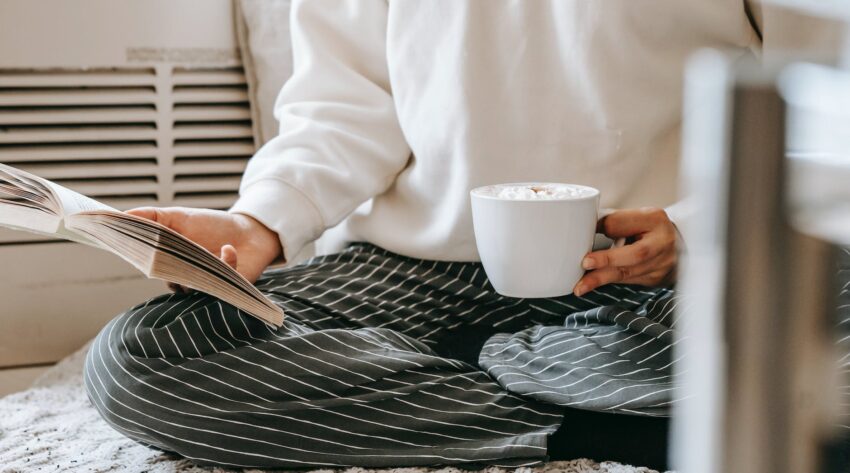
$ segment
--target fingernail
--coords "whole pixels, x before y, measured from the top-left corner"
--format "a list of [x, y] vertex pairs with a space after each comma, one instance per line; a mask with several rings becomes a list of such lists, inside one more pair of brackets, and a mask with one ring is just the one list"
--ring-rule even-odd
[[586, 257], [582, 260], [582, 268], [586, 270], [594, 269], [595, 264], [592, 258]]
[[580, 296], [584, 294], [586, 291], [586, 287], [582, 284], [578, 284], [574, 289], [574, 293], [576, 296]]

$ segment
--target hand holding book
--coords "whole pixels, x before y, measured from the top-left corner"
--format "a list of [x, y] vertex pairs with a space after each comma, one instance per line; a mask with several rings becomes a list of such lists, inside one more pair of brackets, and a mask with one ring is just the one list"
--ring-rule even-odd
[[206, 209], [198, 209], [178, 207], [166, 208], [145, 207], [127, 211], [128, 214], [154, 221], [171, 229], [191, 240], [220, 257], [249, 281], [253, 283], [272, 262], [281, 255], [280, 241], [275, 233], [250, 216]]
[[[169, 209], [137, 209], [134, 213], [124, 213], [42, 178], [0, 163], [0, 225], [22, 230], [75, 241], [114, 253], [148, 276], [208, 293], [272, 325], [282, 325], [283, 311], [251, 284], [276, 256], [281, 248], [275, 235], [250, 217], [209, 210]], [[216, 256], [223, 253], [236, 268]], [[231, 245], [239, 256], [229, 254], [231, 250], [222, 248]]]

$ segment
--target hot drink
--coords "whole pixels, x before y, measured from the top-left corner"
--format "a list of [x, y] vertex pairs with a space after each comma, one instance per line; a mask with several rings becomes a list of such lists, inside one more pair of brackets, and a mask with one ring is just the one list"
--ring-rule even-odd
[[486, 273], [496, 291], [505, 296], [529, 298], [562, 296], [568, 294], [583, 274], [580, 261], [592, 247], [597, 219], [599, 191], [587, 186], [553, 183], [513, 183], [480, 187], [471, 191], [474, 231], [479, 254]]
[[485, 194], [494, 195], [498, 198], [503, 199], [526, 200], [561, 200], [588, 197], [598, 192], [595, 189], [583, 186], [564, 184], [502, 184], [475, 189]]

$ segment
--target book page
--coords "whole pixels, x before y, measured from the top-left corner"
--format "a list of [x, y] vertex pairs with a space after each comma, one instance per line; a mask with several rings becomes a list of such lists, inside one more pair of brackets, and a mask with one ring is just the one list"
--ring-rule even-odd
[[4, 202], [12, 204], [21, 203], [25, 200], [32, 208], [38, 208], [55, 213], [56, 208], [51, 202], [52, 196], [49, 189], [42, 181], [28, 178], [22, 171], [0, 164], [0, 199], [14, 202]]
[[22, 170], [0, 163], [0, 226], [36, 233], [42, 235], [61, 238], [94, 246], [99, 246], [96, 241], [66, 228], [64, 224], [65, 217], [87, 210], [113, 210], [109, 207], [62, 186]]
[[116, 209], [57, 184], [49, 181], [46, 181], [51, 190], [58, 201], [62, 209], [65, 216], [68, 216], [83, 212], [103, 210], [116, 211]]
[[61, 218], [50, 204], [49, 190], [40, 182], [28, 179], [19, 170], [0, 164], [0, 225], [19, 230], [34, 232], [43, 235], [53, 235], [61, 225]]
[[46, 236], [55, 236], [61, 227], [61, 218], [37, 209], [25, 206], [5, 203], [0, 198], [0, 226], [6, 227], [16, 230], [21, 230]]

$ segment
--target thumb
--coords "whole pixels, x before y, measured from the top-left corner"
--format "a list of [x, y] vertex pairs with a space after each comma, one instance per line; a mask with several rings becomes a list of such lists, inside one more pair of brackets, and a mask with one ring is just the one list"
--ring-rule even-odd
[[140, 207], [125, 211], [125, 213], [138, 217], [156, 221], [156, 209], [152, 207]]
[[141, 207], [125, 211], [127, 214], [156, 222], [162, 225], [176, 230], [174, 227], [178, 220], [175, 216], [177, 214], [176, 209], [149, 207]]
[[236, 249], [231, 245], [227, 244], [221, 247], [220, 259], [230, 266], [235, 270], [237, 269], [238, 257]]

